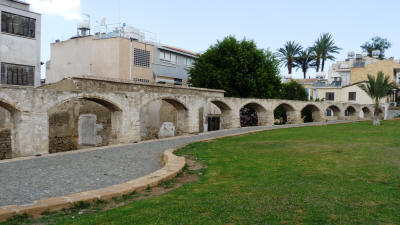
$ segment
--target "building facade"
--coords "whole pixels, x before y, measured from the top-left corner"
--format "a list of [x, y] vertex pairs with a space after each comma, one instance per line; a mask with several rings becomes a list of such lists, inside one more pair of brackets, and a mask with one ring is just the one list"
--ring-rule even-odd
[[46, 83], [54, 83], [68, 77], [81, 76], [93, 76], [127, 80], [131, 80], [149, 83], [154, 83], [152, 71], [152, 63], [153, 45], [128, 38], [118, 36], [112, 37], [84, 36], [82, 37], [75, 37], [66, 41], [51, 43], [51, 59], [46, 64]]
[[29, 10], [29, 4], [21, 1], [13, 0], [0, 0], [0, 12], [1, 16], [0, 31], [0, 60], [1, 68], [0, 85], [40, 86], [41, 70], [41, 63], [40, 59], [41, 55], [41, 15], [33, 12]]
[[155, 45], [154, 47], [153, 70], [153, 74], [157, 83], [163, 83], [179, 85], [186, 84], [189, 76], [188, 71], [192, 66], [195, 60], [198, 56], [198, 54], [185, 50], [173, 47], [162, 45]]
[[90, 29], [90, 25], [78, 25], [78, 29], [85, 29], [77, 36], [65, 41], [57, 41], [51, 44], [51, 58], [46, 65], [46, 83], [54, 83], [68, 77], [85, 76], [92, 76], [110, 78], [121, 80], [131, 80], [146, 83], [159, 83], [181, 85], [187, 82], [188, 76], [188, 71], [197, 55], [188, 51], [168, 46], [163, 45], [145, 40], [145, 35], [135, 28], [125, 26], [113, 28], [112, 31], [100, 32], [96, 32], [95, 35], [89, 35], [86, 31]]

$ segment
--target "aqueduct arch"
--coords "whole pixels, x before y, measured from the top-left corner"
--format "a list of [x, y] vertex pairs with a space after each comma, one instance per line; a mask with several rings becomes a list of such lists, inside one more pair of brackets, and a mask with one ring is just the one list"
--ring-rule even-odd
[[358, 118], [357, 112], [355, 108], [356, 107], [350, 106], [348, 106], [345, 111], [345, 119], [348, 120], [357, 120]]
[[338, 120], [343, 119], [343, 116], [341, 115], [341, 111], [339, 107], [335, 105], [333, 105], [329, 106], [326, 110], [326, 115], [325, 113], [326, 120]]
[[15, 142], [16, 138], [15, 137], [17, 127], [15, 123], [20, 112], [15, 107], [8, 103], [4, 100], [0, 99], [0, 160], [9, 159], [13, 157], [16, 145]]
[[295, 107], [290, 104], [286, 103], [281, 103], [281, 104], [277, 106], [274, 110], [274, 117], [275, 123], [273, 123], [277, 125], [290, 124], [297, 123], [299, 118], [298, 119], [299, 116], [297, 115]]
[[247, 103], [240, 108], [240, 123], [241, 127], [256, 126], [264, 126], [268, 124], [268, 114], [266, 109], [260, 104], [253, 102], [249, 102], [251, 103]]
[[177, 99], [169, 97], [164, 98], [159, 98], [151, 100], [145, 104], [140, 107], [140, 130], [141, 140], [147, 140], [161, 138], [166, 137], [159, 133], [161, 127], [165, 123], [172, 123], [174, 130], [173, 132], [175, 137], [187, 133], [189, 133], [188, 128], [188, 107], [183, 103]]
[[360, 110], [360, 114], [362, 114], [363, 115], [359, 117], [362, 118], [365, 120], [371, 120], [373, 117], [373, 112], [371, 112], [371, 110], [367, 107], [363, 107], [361, 111]]
[[322, 120], [321, 110], [316, 106], [313, 104], [307, 104], [301, 111], [301, 117], [304, 123], [315, 122], [321, 122]]
[[77, 97], [70, 97], [56, 103], [48, 109], [49, 137], [49, 153], [55, 153], [76, 150], [91, 146], [104, 146], [118, 142], [118, 137], [119, 139], [122, 120], [122, 109], [110, 100], [96, 96], [81, 96]]

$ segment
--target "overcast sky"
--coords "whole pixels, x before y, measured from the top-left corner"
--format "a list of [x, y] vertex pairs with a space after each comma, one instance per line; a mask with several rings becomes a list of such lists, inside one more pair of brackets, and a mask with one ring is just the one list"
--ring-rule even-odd
[[[105, 16], [107, 23], [117, 23], [120, 14], [121, 21], [129, 25], [154, 32], [162, 43], [198, 52], [204, 51], [211, 45], [229, 35], [233, 35], [240, 39], [245, 37], [255, 41], [259, 48], [269, 49], [275, 51], [289, 40], [296, 40], [308, 48], [322, 32], [329, 32], [333, 35], [337, 45], [343, 49], [336, 59], [344, 60], [349, 51], [361, 52], [359, 46], [372, 37], [377, 35], [389, 39], [394, 46], [385, 55], [400, 58], [400, 0], [339, 0], [333, 1], [311, 0], [205, 0], [198, 1], [182, 0], [150, 0], [146, 1], [128, 0], [120, 0], [120, 8], [117, 0], [27, 0], [31, 5], [32, 10], [43, 14], [42, 21], [42, 60], [47, 61], [50, 57], [50, 43], [58, 39], [65, 40], [76, 34], [76, 25], [83, 18], [87, 18], [82, 14], [89, 14], [93, 26]], [[301, 71], [297, 71], [296, 76], [301, 77]], [[310, 70], [309, 75], [313, 76], [315, 72]], [[282, 74], [286, 71], [283, 67]]]

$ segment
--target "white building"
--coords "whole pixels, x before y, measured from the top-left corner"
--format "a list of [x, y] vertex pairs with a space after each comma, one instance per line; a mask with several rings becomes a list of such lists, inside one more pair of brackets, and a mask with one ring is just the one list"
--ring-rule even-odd
[[41, 38], [41, 15], [33, 12], [29, 10], [29, 4], [16, 0], [0, 0], [0, 13], [1, 17], [0, 30], [0, 60], [1, 68], [0, 85], [11, 85], [34, 86], [40, 86], [40, 81], [41, 62], [40, 60]]

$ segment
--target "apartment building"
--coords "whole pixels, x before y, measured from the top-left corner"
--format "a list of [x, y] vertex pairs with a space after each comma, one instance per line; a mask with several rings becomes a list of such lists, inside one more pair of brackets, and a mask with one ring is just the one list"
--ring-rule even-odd
[[89, 35], [90, 27], [88, 20], [78, 24], [78, 35], [66, 41], [57, 41], [51, 44], [51, 59], [46, 64], [46, 83], [53, 83], [61, 80], [67, 77], [82, 76], [92, 76], [135, 81], [139, 82], [169, 84], [181, 85], [185, 83], [188, 77], [187, 71], [193, 63], [197, 55], [185, 50], [164, 45], [154, 42], [145, 40], [145, 34], [135, 28], [124, 25], [111, 28], [108, 25], [108, 31], [101, 32], [97, 32], [93, 35]]
[[51, 55], [50, 60], [46, 64], [46, 83], [54, 83], [68, 77], [81, 76], [93, 76], [117, 79], [130, 80], [148, 83], [153, 83], [154, 81], [152, 70], [153, 45], [144, 41], [135, 32], [129, 32], [127, 28], [123, 28], [105, 33], [98, 33], [94, 35], [89, 35], [90, 26], [88, 22], [84, 21], [83, 23], [78, 24], [78, 35], [66, 41], [57, 41], [51, 44]]
[[41, 63], [40, 59], [41, 39], [41, 15], [30, 11], [29, 4], [21, 1], [13, 0], [0, 0], [0, 14], [1, 19], [0, 28], [0, 60], [1, 68], [0, 85], [40, 86]]
[[156, 83], [163, 83], [179, 85], [186, 84], [189, 76], [188, 71], [192, 66], [199, 54], [185, 50], [169, 46], [159, 44], [154, 46], [153, 73]]

